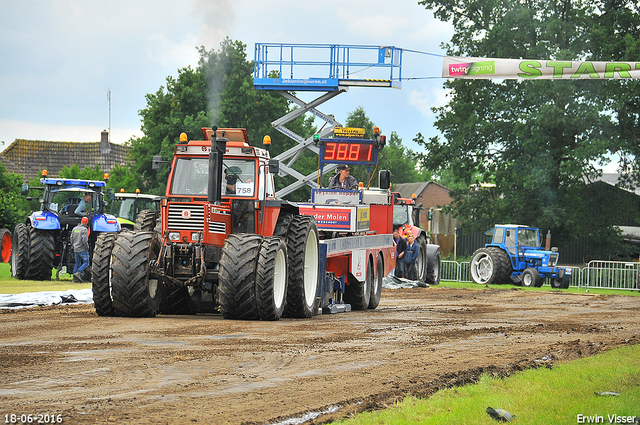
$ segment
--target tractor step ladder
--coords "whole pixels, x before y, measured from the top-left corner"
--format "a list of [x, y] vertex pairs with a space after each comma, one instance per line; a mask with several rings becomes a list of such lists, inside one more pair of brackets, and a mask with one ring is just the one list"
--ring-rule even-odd
[[[288, 100], [301, 106], [272, 122], [272, 126], [278, 131], [295, 141], [297, 145], [274, 158], [281, 161], [280, 171], [297, 179], [297, 181], [277, 192], [277, 197], [283, 197], [305, 185], [317, 189], [317, 172], [304, 176], [292, 167], [306, 148], [318, 155], [320, 149], [315, 145], [312, 137], [305, 139], [289, 129], [284, 125], [309, 112], [326, 122], [327, 128], [323, 125], [319, 135], [322, 139], [333, 133], [334, 128], [343, 126], [332, 116], [321, 112], [316, 108], [352, 87], [382, 87], [401, 88], [402, 49], [391, 46], [342, 45], [328, 44], [300, 44], [256, 43], [254, 55], [254, 85], [256, 89], [276, 91]], [[304, 102], [291, 93], [301, 91], [326, 92], [310, 102]], [[329, 164], [324, 170], [331, 171], [337, 168], [337, 164]]]

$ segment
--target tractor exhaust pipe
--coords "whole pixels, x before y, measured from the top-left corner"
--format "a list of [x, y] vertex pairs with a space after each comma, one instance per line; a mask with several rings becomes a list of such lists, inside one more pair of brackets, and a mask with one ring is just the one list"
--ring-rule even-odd
[[546, 240], [545, 249], [546, 251], [550, 251], [551, 249], [551, 233], [549, 229], [548, 232], [546, 236]]
[[217, 126], [213, 126], [212, 129], [211, 144], [211, 148], [209, 156], [208, 192], [208, 202], [212, 204], [221, 205], [221, 186], [223, 167], [223, 158], [226, 151], [226, 140], [217, 141]]

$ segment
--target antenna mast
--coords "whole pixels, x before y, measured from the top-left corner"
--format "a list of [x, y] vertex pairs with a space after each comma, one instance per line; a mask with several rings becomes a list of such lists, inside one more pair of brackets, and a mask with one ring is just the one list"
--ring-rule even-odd
[[107, 95], [108, 103], [108, 111], [109, 115], [108, 120], [108, 140], [110, 143], [111, 129], [111, 93], [109, 88], [108, 91]]

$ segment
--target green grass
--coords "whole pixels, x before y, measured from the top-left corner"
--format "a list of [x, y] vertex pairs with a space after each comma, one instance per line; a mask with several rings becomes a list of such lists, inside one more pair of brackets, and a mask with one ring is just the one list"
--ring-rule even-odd
[[[603, 417], [599, 423], [610, 423], [607, 415], [630, 416], [640, 416], [640, 346], [629, 346], [557, 366], [552, 369], [540, 368], [523, 371], [506, 378], [495, 378], [483, 375], [478, 383], [439, 391], [427, 399], [408, 397], [390, 409], [373, 412], [366, 412], [349, 419], [336, 422], [343, 425], [376, 424], [498, 424], [486, 412], [486, 407], [501, 408], [516, 416], [511, 422], [518, 424], [578, 424], [578, 415]], [[604, 391], [616, 391], [620, 396], [600, 396], [595, 394]]]
[[542, 291], [546, 292], [553, 291], [573, 293], [584, 293], [608, 295], [640, 296], [640, 291], [636, 290], [601, 289], [597, 288], [589, 288], [589, 290], [583, 288], [571, 287], [567, 289], [554, 289], [549, 286], [545, 286], [538, 288], [524, 288], [520, 286], [507, 284], [503, 285], [482, 285], [469, 282], [442, 281], [438, 287], [448, 287], [458, 289], [475, 289], [480, 290], [489, 288], [494, 289], [510, 290], [514, 289], [528, 291]]
[[71, 289], [77, 290], [91, 288], [91, 282], [77, 283], [73, 283], [71, 274], [60, 273], [60, 280], [55, 279], [56, 270], [53, 271], [51, 281], [38, 281], [13, 279], [11, 275], [9, 263], [0, 263], [0, 294], [15, 294], [29, 292], [54, 291], [65, 291]]

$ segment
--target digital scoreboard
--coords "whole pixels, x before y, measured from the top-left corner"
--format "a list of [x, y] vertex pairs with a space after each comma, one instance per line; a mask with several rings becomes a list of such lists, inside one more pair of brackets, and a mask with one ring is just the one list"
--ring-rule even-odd
[[337, 140], [335, 139], [331, 141], [327, 140], [323, 143], [321, 151], [321, 161], [327, 163], [363, 164], [370, 164], [374, 163], [377, 155], [377, 150], [374, 146], [373, 142], [369, 142], [354, 140]]

